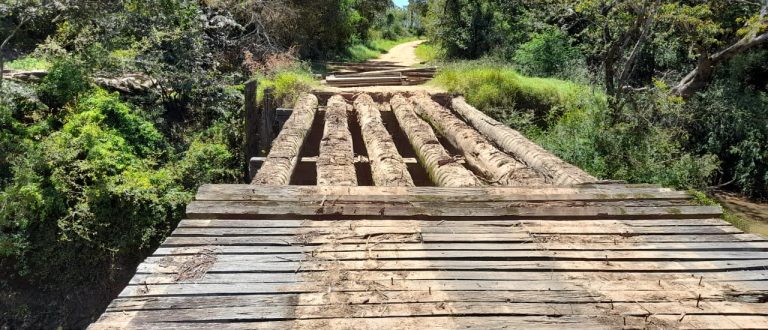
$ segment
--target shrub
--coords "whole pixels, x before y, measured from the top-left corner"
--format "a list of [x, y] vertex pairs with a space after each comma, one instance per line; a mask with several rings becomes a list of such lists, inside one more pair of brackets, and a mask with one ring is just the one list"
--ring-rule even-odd
[[55, 62], [46, 76], [39, 85], [37, 90], [40, 100], [51, 108], [59, 109], [68, 103], [74, 100], [89, 89], [90, 85], [85, 70], [77, 60], [68, 58], [69, 59], [60, 60]]
[[584, 58], [577, 48], [570, 45], [568, 41], [568, 36], [556, 29], [552, 29], [542, 33], [536, 33], [532, 35], [530, 40], [520, 45], [514, 54], [513, 61], [522, 72], [529, 75], [547, 77], [556, 77], [567, 78], [571, 67], [576, 66], [583, 66]]

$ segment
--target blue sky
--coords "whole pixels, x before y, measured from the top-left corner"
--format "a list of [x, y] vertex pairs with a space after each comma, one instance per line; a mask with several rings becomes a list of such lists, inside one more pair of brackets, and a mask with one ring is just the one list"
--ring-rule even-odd
[[399, 6], [401, 7], [405, 7], [408, 3], [408, 0], [394, 0], [394, 3]]

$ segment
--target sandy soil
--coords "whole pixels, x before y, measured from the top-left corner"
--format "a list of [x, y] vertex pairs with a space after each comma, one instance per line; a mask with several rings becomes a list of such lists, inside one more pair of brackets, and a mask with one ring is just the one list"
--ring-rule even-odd
[[427, 40], [418, 40], [397, 45], [391, 49], [388, 53], [383, 54], [378, 58], [368, 62], [387, 62], [395, 65], [412, 66], [420, 63], [420, 61], [417, 57], [415, 51], [416, 47]]

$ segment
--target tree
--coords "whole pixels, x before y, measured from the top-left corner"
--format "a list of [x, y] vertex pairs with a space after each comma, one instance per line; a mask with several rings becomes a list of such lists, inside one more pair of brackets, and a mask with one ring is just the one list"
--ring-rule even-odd
[[11, 40], [15, 37], [35, 20], [51, 13], [56, 6], [64, 6], [54, 1], [30, 0], [10, 0], [0, 5], [0, 41], [0, 88], [2, 88], [3, 79], [2, 74], [4, 67], [6, 49], [10, 44]]
[[729, 46], [710, 55], [710, 49], [706, 47], [699, 47], [699, 52], [698, 61], [696, 67], [686, 75], [672, 90], [673, 94], [686, 98], [690, 98], [696, 92], [707, 86], [712, 79], [715, 69], [718, 65], [767, 41], [768, 41], [768, 0], [762, 0], [762, 4], [759, 12], [752, 17], [745, 19], [746, 23], [739, 33], [742, 37]]

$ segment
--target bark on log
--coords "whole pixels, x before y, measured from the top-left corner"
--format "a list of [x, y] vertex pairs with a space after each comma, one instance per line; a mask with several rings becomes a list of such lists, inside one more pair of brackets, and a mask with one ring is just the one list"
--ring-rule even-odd
[[452, 158], [439, 142], [431, 127], [414, 113], [412, 103], [398, 93], [389, 101], [399, 124], [406, 134], [409, 141], [433, 182], [439, 186], [454, 187], [469, 187], [482, 185], [475, 175]]
[[271, 150], [266, 160], [259, 171], [253, 179], [252, 184], [263, 185], [286, 185], [290, 183], [290, 179], [298, 160], [300, 151], [305, 139], [312, 125], [318, 104], [318, 100], [314, 95], [305, 93], [299, 97], [291, 116], [286, 122], [283, 128], [273, 143]]
[[439, 104], [434, 101], [426, 94], [420, 94], [411, 98], [415, 106], [416, 113], [430, 123], [455, 147], [460, 150], [470, 166], [485, 177], [489, 182], [507, 186], [533, 186], [546, 184], [544, 177], [521, 162], [506, 154], [494, 146], [482, 135]]
[[549, 183], [560, 185], [577, 184], [594, 182], [598, 180], [579, 168], [564, 161], [525, 137], [520, 133], [493, 119], [466, 103], [464, 97], [459, 97], [452, 100], [453, 110], [464, 118], [476, 129], [492, 141], [504, 151], [524, 162], [528, 166], [545, 176]]
[[373, 179], [376, 186], [414, 186], [414, 183], [410, 175], [402, 157], [398, 152], [395, 144], [391, 136], [384, 126], [378, 107], [369, 94], [362, 94], [355, 99], [355, 108], [370, 161]]
[[317, 163], [317, 184], [320, 186], [357, 186], [357, 179], [354, 164], [354, 154], [352, 142], [352, 136], [348, 128], [348, 114], [352, 107], [348, 104], [341, 95], [335, 95], [328, 100], [325, 115], [324, 133], [320, 145], [319, 155]]

